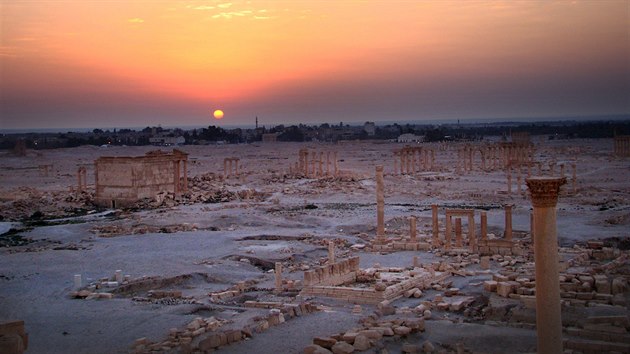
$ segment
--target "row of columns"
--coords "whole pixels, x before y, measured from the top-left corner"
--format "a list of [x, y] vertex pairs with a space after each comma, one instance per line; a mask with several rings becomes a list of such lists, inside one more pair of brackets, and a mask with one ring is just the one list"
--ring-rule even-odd
[[478, 146], [470, 145], [466, 145], [457, 149], [456, 171], [459, 174], [470, 172], [474, 170], [474, 155], [478, 150], [481, 160], [480, 170], [488, 172], [506, 168], [510, 166], [515, 166], [530, 165], [533, 161], [533, 147], [530, 145], [526, 145], [510, 143], [501, 143], [497, 144]]
[[394, 159], [394, 173], [407, 174], [412, 174], [421, 171], [429, 171], [434, 170], [435, 164], [435, 150], [430, 148], [417, 146], [405, 146], [405, 147], [393, 151]]
[[[543, 354], [550, 354], [561, 353], [563, 349], [558, 262], [558, 248], [556, 224], [556, 208], [560, 187], [567, 182], [565, 177], [533, 177], [525, 179], [530, 193], [533, 207], [532, 220], [532, 238], [534, 242], [535, 269], [536, 275], [536, 308], [537, 352]], [[386, 241], [384, 231], [384, 207], [383, 166], [376, 166], [377, 213], [377, 244]], [[450, 248], [451, 234], [451, 214], [465, 214], [469, 219], [469, 240], [475, 246], [474, 227], [474, 211], [465, 211], [459, 210], [447, 214], [446, 227], [446, 244]], [[512, 240], [512, 205], [505, 205], [505, 240]], [[433, 246], [439, 246], [438, 205], [432, 205], [433, 237]], [[455, 222], [456, 240], [456, 247], [463, 246], [461, 218], [456, 218]], [[481, 211], [481, 240], [487, 240], [487, 212]], [[410, 240], [416, 240], [416, 220], [413, 216], [410, 220]], [[334, 245], [329, 242], [329, 260], [334, 260]], [[276, 288], [281, 288], [281, 281], [276, 274]], [[275, 269], [278, 275], [278, 262]]]
[[238, 177], [239, 173], [239, 166], [238, 166], [240, 159], [235, 157], [230, 157], [228, 158], [224, 158], [224, 169], [223, 167], [224, 173], [224, 178], [228, 178], [229, 177], [234, 176]]
[[[524, 179], [522, 175], [523, 172], [520, 166], [513, 169], [509, 168], [506, 169], [507, 191], [507, 195], [511, 195], [513, 191], [513, 179], [512, 174], [514, 169], [517, 173], [516, 178], [516, 190], [518, 194], [524, 194], [523, 185]], [[570, 164], [572, 171], [571, 186], [572, 184], [572, 193], [577, 194], [577, 176], [576, 171], [577, 167], [577, 163], [574, 162]], [[553, 176], [555, 173], [556, 162], [549, 162], [549, 173]], [[567, 177], [565, 175], [565, 163], [558, 164], [560, 168], [559, 172], [561, 178]], [[527, 178], [532, 178], [532, 173], [531, 164], [527, 164]], [[536, 162], [538, 170], [538, 176], [542, 175], [542, 163]]]
[[[290, 173], [300, 173], [308, 177], [338, 176], [339, 173], [337, 151], [328, 151], [324, 152], [310, 151], [308, 149], [304, 148], [299, 150], [299, 158], [294, 167], [290, 165]], [[331, 173], [331, 163], [333, 166], [333, 170]], [[324, 158], [324, 153], [325, 155], [325, 161]], [[324, 164], [325, 166], [325, 172], [324, 169]]]

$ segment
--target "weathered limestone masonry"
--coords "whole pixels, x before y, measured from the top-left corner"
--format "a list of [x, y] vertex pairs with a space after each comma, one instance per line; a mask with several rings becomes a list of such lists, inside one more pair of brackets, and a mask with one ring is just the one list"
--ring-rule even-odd
[[382, 244], [386, 243], [386, 240], [384, 226], [384, 189], [383, 170], [383, 166], [376, 166], [376, 188], [377, 210], [377, 231], [375, 243], [378, 244]]
[[144, 156], [136, 157], [101, 157], [95, 160], [95, 181], [96, 189], [95, 204], [103, 206], [114, 207], [130, 205], [144, 198], [154, 198], [159, 192], [169, 192], [177, 195], [187, 191], [187, 164], [188, 154], [175, 148], [171, 153], [163, 152], [158, 150], [149, 152]]
[[[498, 239], [489, 239], [487, 232], [487, 213], [482, 210], [480, 219], [481, 223], [480, 229], [481, 233], [478, 238], [475, 234], [476, 227], [475, 220], [475, 212], [471, 209], [445, 209], [445, 232], [443, 242], [439, 236], [438, 205], [432, 205], [432, 212], [433, 234], [431, 245], [434, 250], [441, 247], [445, 250], [450, 250], [458, 252], [466, 251], [483, 255], [511, 255], [517, 252], [517, 245], [512, 239], [512, 216], [511, 211], [512, 205], [505, 205], [505, 229], [504, 238]], [[456, 227], [456, 235], [455, 246], [453, 247], [452, 237], [453, 229], [453, 217], [466, 217], [468, 221], [468, 235], [467, 240], [462, 239], [461, 226]]]
[[377, 304], [386, 300], [390, 301], [403, 296], [405, 292], [415, 288], [424, 289], [434, 283], [442, 281], [451, 275], [449, 272], [438, 272], [421, 268], [415, 268], [411, 271], [405, 271], [400, 268], [368, 269], [365, 273], [379, 273], [379, 279], [383, 279], [383, 282], [378, 282], [372, 287], [352, 287], [351, 284], [355, 282], [359, 273], [364, 271], [359, 269], [359, 256], [330, 265], [327, 265], [311, 271], [304, 272], [304, 285], [301, 295], [306, 296], [315, 296], [330, 297], [354, 303]]
[[235, 157], [230, 157], [228, 158], [224, 158], [224, 178], [232, 177], [233, 176], [238, 177], [239, 173], [238, 162], [239, 164], [240, 159]]
[[313, 270], [305, 271], [303, 284], [305, 289], [310, 286], [334, 286], [351, 283], [356, 281], [357, 272], [359, 271], [359, 257], [354, 257], [349, 259], [341, 260], [337, 262], [328, 264]]
[[[337, 151], [326, 151], [325, 153], [321, 151], [310, 151], [306, 148], [299, 149], [299, 159], [294, 168], [290, 168], [291, 173], [297, 173], [307, 177], [327, 177], [332, 176], [337, 177], [339, 173]], [[331, 162], [333, 165], [333, 171], [331, 171]], [[324, 159], [324, 153], [325, 155], [325, 162]], [[324, 164], [325, 166], [325, 172], [324, 169]]]
[[560, 293], [558, 248], [556, 222], [556, 208], [560, 186], [566, 183], [566, 178], [538, 177], [526, 180], [531, 195], [534, 215], [534, 234], [536, 238], [534, 245], [536, 288], [536, 317], [537, 339], [537, 352], [543, 354], [561, 353], [563, 349]]
[[504, 237], [500, 239], [488, 239], [487, 234], [487, 216], [486, 212], [481, 212], [481, 234], [479, 242], [479, 254], [484, 256], [497, 254], [504, 255], [512, 255], [517, 253], [517, 244], [513, 240], [512, 217], [512, 209], [513, 205], [504, 205], [505, 215]]
[[[462, 217], [467, 217], [468, 223], [468, 238], [467, 242], [470, 252], [477, 252], [477, 245], [475, 231], [474, 210], [470, 209], [446, 209], [445, 214], [446, 214], [445, 227], [445, 240], [444, 249], [448, 250], [452, 250], [452, 220], [454, 216]], [[461, 219], [456, 217], [456, 239], [455, 248], [458, 250], [463, 249], [464, 245], [461, 232]], [[459, 229], [459, 236], [457, 233], [457, 229]], [[458, 223], [460, 227], [457, 227]]]
[[[393, 150], [394, 160], [394, 174], [413, 174], [422, 171], [433, 171], [435, 168], [435, 150], [432, 148], [424, 146], [405, 146], [404, 148]], [[397, 167], [400, 162], [400, 168]]]
[[626, 135], [620, 136], [622, 135], [618, 136], [614, 136], [614, 155], [620, 157], [630, 157], [630, 135]]
[[25, 330], [24, 325], [24, 321], [11, 321], [9, 322], [4, 322], [0, 323], [0, 353], [9, 354], [22, 354], [28, 349], [28, 335]]
[[85, 167], [83, 166], [82, 166], [78, 168], [77, 173], [77, 180], [78, 184], [77, 189], [78, 193], [80, 193], [85, 190], [87, 189], [87, 172]]

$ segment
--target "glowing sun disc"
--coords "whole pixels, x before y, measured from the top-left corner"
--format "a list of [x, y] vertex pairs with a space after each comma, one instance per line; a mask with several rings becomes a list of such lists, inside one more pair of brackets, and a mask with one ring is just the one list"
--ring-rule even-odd
[[221, 110], [215, 110], [213, 114], [214, 118], [217, 119], [222, 119], [224, 115], [224, 112]]

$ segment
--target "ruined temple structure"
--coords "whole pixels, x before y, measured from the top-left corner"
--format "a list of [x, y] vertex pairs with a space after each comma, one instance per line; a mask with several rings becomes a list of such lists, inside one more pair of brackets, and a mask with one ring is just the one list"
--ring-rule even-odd
[[187, 191], [187, 164], [188, 154], [175, 148], [172, 152], [154, 151], [148, 152], [145, 156], [131, 157], [101, 157], [95, 160], [95, 182], [96, 188], [95, 201], [97, 205], [115, 208], [132, 204], [143, 198], [155, 198], [157, 193], [164, 192], [172, 193], [176, 195]]

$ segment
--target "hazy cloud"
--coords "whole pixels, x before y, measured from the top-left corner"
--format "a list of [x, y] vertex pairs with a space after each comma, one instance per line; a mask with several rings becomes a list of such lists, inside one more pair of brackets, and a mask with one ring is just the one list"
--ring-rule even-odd
[[145, 21], [143, 19], [139, 18], [132, 18], [127, 20], [129, 21], [127, 22], [139, 24], [140, 23], [144, 23]]

